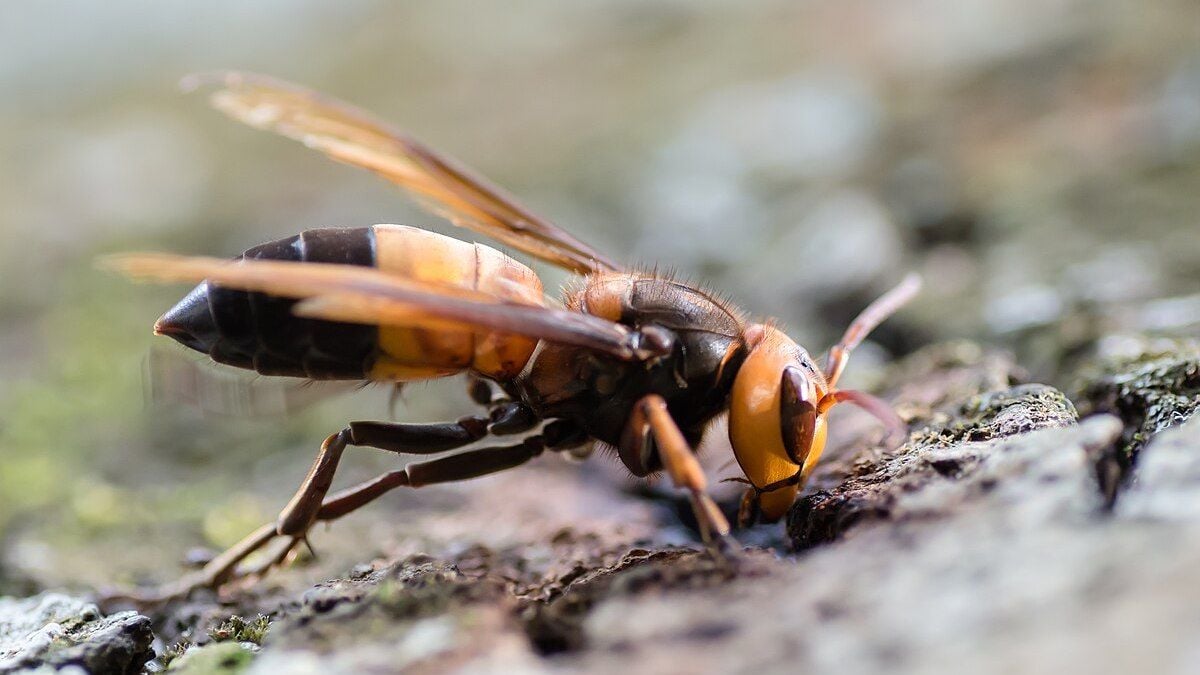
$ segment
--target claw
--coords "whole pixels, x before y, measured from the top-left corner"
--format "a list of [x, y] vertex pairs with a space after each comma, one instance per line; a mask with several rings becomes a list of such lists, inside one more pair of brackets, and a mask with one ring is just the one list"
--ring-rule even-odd
[[[103, 607], [130, 605], [146, 610], [160, 607], [172, 601], [186, 599], [198, 590], [209, 589], [218, 593], [243, 581], [260, 579], [272, 569], [290, 564], [294, 559], [299, 544], [303, 543], [315, 558], [316, 554], [306, 534], [292, 537], [278, 552], [255, 565], [246, 568], [240, 565], [243, 559], [269, 542], [270, 538], [256, 537], [257, 531], [198, 572], [186, 575], [173, 582], [145, 591], [108, 591], [102, 594], [98, 601]], [[252, 541], [258, 545], [247, 551], [242, 545]]]
[[313, 559], [313, 560], [317, 560], [319, 556], [313, 547], [307, 535], [307, 533], [299, 538]]
[[743, 567], [744, 557], [740, 543], [730, 535], [720, 535], [712, 538], [706, 548], [711, 558], [721, 570], [731, 577], [738, 575]]

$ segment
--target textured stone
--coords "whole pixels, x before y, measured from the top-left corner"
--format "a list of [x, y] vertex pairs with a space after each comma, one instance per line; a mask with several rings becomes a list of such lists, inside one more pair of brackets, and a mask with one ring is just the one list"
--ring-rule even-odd
[[[877, 447], [874, 430], [861, 432], [827, 462], [789, 516], [787, 531], [796, 550], [750, 548], [732, 569], [699, 550], [669, 545], [681, 530], [658, 527], [658, 538], [621, 536], [598, 515], [585, 526], [521, 530], [501, 541], [494, 528], [450, 530], [455, 545], [427, 554], [395, 556], [360, 565], [347, 575], [299, 592], [289, 589], [237, 594], [220, 603], [204, 596], [156, 615], [160, 625], [182, 627], [194, 639], [227, 635], [230, 641], [181, 647], [170, 668], [268, 673], [453, 672], [463, 673], [642, 672], [684, 673], [881, 672], [1060, 673], [1193, 672], [1200, 668], [1200, 421], [1186, 422], [1146, 440], [1124, 481], [1106, 480], [1105, 461], [1124, 446], [1136, 418], [1094, 413], [1080, 420], [1072, 401], [1051, 386], [1030, 384], [1008, 356], [963, 342], [929, 347], [893, 367], [882, 389], [914, 429], [906, 443], [895, 449]], [[501, 520], [496, 513], [568, 504], [582, 493], [615, 523], [637, 510], [638, 498], [588, 483], [587, 473], [545, 471], [492, 484], [478, 501], [463, 500], [454, 518], [435, 521], [439, 527]], [[1168, 366], [1137, 376], [1138, 392], [1156, 391], [1156, 401], [1185, 401], [1190, 380]], [[230, 613], [271, 616], [261, 648], [238, 641], [264, 622], [231, 621]]]
[[[889, 522], [859, 526], [842, 539], [772, 568], [766, 577], [740, 580], [713, 592], [670, 598], [625, 597], [610, 600], [593, 609], [587, 624], [592, 646], [573, 666], [607, 673], [627, 669], [721, 672], [1192, 672], [1200, 663], [1195, 647], [1200, 635], [1200, 525], [1183, 504], [1166, 508], [1166, 514], [1148, 516], [1132, 498], [1109, 516], [1091, 472], [1091, 448], [1112, 442], [1122, 431], [1115, 417], [1096, 417], [1073, 427], [1047, 429], [958, 447], [960, 452], [982, 458], [959, 478], [893, 486], [898, 493]], [[1182, 435], [1163, 447], [1164, 453], [1200, 456], [1200, 440]], [[726, 628], [699, 636], [694, 627], [715, 622]], [[1200, 492], [1200, 481], [1176, 477]], [[1158, 452], [1152, 443], [1145, 457]]]
[[1135, 481], [1122, 496], [1118, 506], [1119, 513], [1124, 517], [1152, 520], [1168, 520], [1188, 522], [1200, 522], [1200, 419], [1193, 419], [1177, 427], [1162, 432], [1140, 456]]
[[0, 673], [45, 666], [59, 668], [78, 666], [90, 672], [105, 673], [140, 673], [144, 664], [154, 656], [151, 646], [153, 639], [150, 619], [131, 611], [104, 616], [94, 603], [52, 592], [24, 599], [0, 598]]
[[958, 508], [975, 493], [990, 490], [1000, 478], [992, 474], [1007, 464], [991, 456], [1009, 447], [991, 441], [1038, 429], [1073, 426], [1078, 418], [1074, 405], [1060, 391], [1042, 384], [1009, 385], [1019, 376], [1010, 359], [1000, 353], [989, 353], [965, 342], [928, 347], [895, 366], [892, 375], [898, 382], [894, 399], [896, 408], [912, 420], [917, 429], [903, 446], [890, 450], [871, 446], [823, 468], [819, 482], [822, 487], [802, 497], [788, 515], [788, 532], [796, 549], [803, 549], [831, 541], [858, 523], [902, 517], [905, 509], [947, 513]]
[[1157, 433], [1184, 422], [1200, 407], [1200, 343], [1186, 340], [1155, 340], [1133, 337], [1121, 339], [1113, 338], [1104, 345], [1099, 358], [1085, 370], [1080, 383], [1080, 396], [1087, 412], [1107, 412], [1119, 416], [1126, 424], [1119, 456], [1123, 469], [1135, 461], [1137, 452]]

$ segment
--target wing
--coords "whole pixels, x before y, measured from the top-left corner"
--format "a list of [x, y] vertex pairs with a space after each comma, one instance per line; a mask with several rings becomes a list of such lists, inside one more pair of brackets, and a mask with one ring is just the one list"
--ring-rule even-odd
[[543, 306], [512, 303], [472, 290], [440, 285], [394, 276], [373, 268], [351, 265], [265, 260], [236, 260], [147, 253], [112, 256], [101, 261], [101, 265], [132, 277], [166, 281], [211, 282], [235, 288], [300, 299], [295, 311], [307, 317], [376, 325], [400, 325], [438, 329], [491, 330], [595, 350], [623, 360], [639, 360], [654, 356], [639, 346], [640, 335], [621, 324], [588, 314]]
[[291, 378], [265, 378], [238, 370], [222, 368], [210, 360], [202, 358], [177, 346], [168, 347], [154, 346], [150, 351], [144, 371], [146, 401], [157, 406], [172, 406], [183, 404], [199, 409], [202, 413], [237, 418], [253, 418], [269, 416], [290, 416], [328, 398], [363, 388], [367, 382], [298, 380]]
[[338, 161], [365, 168], [409, 191], [424, 207], [458, 225], [476, 231], [546, 261], [580, 273], [618, 270], [620, 266], [563, 230], [529, 211], [506, 192], [451, 158], [429, 148], [409, 136], [378, 121], [366, 113], [347, 104], [292, 84], [259, 75], [231, 72], [187, 77], [182, 84], [187, 90], [209, 83], [220, 86], [210, 99], [215, 107], [237, 120], [298, 140]]

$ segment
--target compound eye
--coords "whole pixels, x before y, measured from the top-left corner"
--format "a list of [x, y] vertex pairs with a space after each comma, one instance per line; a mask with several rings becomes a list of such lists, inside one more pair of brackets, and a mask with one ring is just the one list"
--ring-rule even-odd
[[789, 458], [796, 464], [803, 465], [812, 446], [815, 435], [818, 411], [814, 388], [810, 379], [797, 366], [788, 366], [782, 375], [780, 393], [780, 419], [782, 439]]

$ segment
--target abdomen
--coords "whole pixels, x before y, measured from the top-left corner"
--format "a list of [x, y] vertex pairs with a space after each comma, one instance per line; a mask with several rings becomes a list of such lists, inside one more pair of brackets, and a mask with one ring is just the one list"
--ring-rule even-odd
[[[293, 300], [236, 290], [203, 283], [160, 319], [155, 329], [194, 349], [208, 353], [216, 361], [265, 374], [324, 379], [412, 380], [442, 376], [469, 369], [491, 378], [508, 379], [519, 373], [531, 356], [537, 341], [522, 337], [484, 332], [429, 330], [395, 326], [371, 326], [299, 318], [292, 313]], [[243, 258], [374, 266], [387, 272], [414, 279], [486, 292], [502, 300], [532, 304], [542, 304], [542, 283], [529, 268], [487, 246], [468, 243], [417, 228], [395, 225], [376, 225], [371, 227], [316, 229], [248, 249]]]

